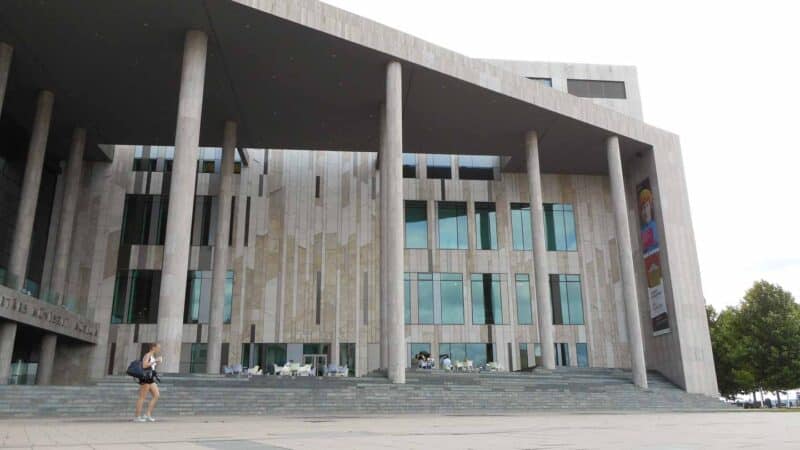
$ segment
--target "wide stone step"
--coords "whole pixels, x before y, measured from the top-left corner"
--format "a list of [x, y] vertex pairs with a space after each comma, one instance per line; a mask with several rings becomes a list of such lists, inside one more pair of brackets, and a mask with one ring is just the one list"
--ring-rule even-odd
[[[650, 376], [650, 389], [642, 390], [632, 386], [628, 372], [614, 370], [561, 370], [518, 374], [452, 374], [409, 371], [407, 385], [394, 385], [379, 377], [351, 378], [283, 378], [277, 377], [165, 376], [161, 385], [162, 396], [157, 411], [161, 416], [197, 415], [272, 415], [285, 416], [397, 414], [414, 413], [447, 414], [505, 413], [555, 409], [560, 410], [701, 410], [726, 408], [723, 404], [710, 397], [687, 394], [656, 374]], [[83, 386], [0, 386], [0, 417], [77, 416], [131, 416], [138, 387], [130, 377], [108, 377]]]

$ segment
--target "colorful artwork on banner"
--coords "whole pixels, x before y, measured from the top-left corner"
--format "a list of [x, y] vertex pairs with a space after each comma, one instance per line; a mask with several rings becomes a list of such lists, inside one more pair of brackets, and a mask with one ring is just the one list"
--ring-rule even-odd
[[648, 177], [637, 186], [637, 193], [640, 223], [640, 236], [644, 260], [648, 291], [651, 321], [654, 335], [659, 335], [671, 332], [670, 327], [665, 295], [660, 254], [659, 240], [655, 215], [654, 200]]

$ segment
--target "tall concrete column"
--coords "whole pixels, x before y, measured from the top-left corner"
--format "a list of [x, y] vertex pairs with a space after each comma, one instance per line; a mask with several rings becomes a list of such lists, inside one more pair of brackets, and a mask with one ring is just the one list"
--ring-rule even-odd
[[80, 189], [80, 180], [82, 169], [86, 138], [86, 130], [82, 128], [76, 128], [73, 133], [72, 142], [65, 174], [63, 198], [61, 208], [59, 225], [56, 243], [55, 259], [50, 286], [50, 290], [59, 295], [60, 303], [64, 304], [67, 290], [66, 283], [66, 278], [70, 253], [74, 223]]
[[381, 237], [385, 242], [383, 247], [386, 251], [386, 270], [383, 271], [386, 289], [387, 314], [386, 319], [386, 334], [388, 341], [388, 378], [394, 383], [405, 383], [406, 350], [405, 341], [403, 274], [404, 270], [403, 233], [403, 219], [402, 136], [402, 68], [399, 62], [390, 62], [387, 67], [384, 139], [384, 152], [381, 157], [382, 200], [385, 206], [384, 210], [386, 231]]
[[0, 41], [0, 114], [2, 111], [4, 102], [4, 98], [13, 54], [13, 47], [6, 43]]
[[232, 183], [235, 151], [237, 136], [237, 126], [235, 122], [229, 121], [225, 123], [218, 198], [218, 202], [212, 278], [211, 299], [206, 370], [210, 374], [216, 374], [220, 373], [222, 336], [228, 249], [232, 192]]
[[57, 342], [57, 335], [55, 334], [48, 333], [43, 335], [40, 348], [39, 362], [37, 370], [37, 378], [36, 383], [39, 385], [49, 385], [51, 382]]
[[619, 250], [626, 318], [631, 356], [631, 362], [634, 384], [642, 388], [647, 388], [647, 377], [640, 320], [631, 242], [619, 141], [618, 136], [612, 136], [606, 139], [607, 156], [608, 160], [611, 194], [615, 220], [617, 242]]
[[553, 336], [553, 325], [551, 295], [545, 237], [544, 217], [539, 159], [538, 136], [534, 130], [526, 135], [526, 150], [528, 179], [529, 183], [533, 247], [536, 302], [537, 300], [537, 313], [543, 368], [551, 370], [555, 368], [555, 362]]
[[[387, 297], [386, 289], [387, 283], [386, 276], [386, 258], [387, 250], [386, 246], [387, 240], [382, 237], [388, 234], [386, 224], [386, 208], [385, 199], [381, 193], [380, 208], [380, 232], [381, 238], [379, 252], [380, 270], [379, 276], [380, 280], [379, 293], [379, 324], [380, 328], [379, 341], [379, 362], [381, 370], [388, 370], [388, 332], [386, 327], [387, 305], [386, 301]], [[386, 151], [386, 106], [382, 103], [380, 113], [380, 127], [379, 160], [381, 160]], [[384, 183], [386, 178], [384, 168], [381, 166], [380, 183], [380, 189], [382, 194], [386, 187]]]
[[20, 289], [23, 285], [26, 273], [35, 215], [50, 125], [54, 99], [53, 92], [43, 90], [38, 94], [37, 105], [28, 152], [20, 199], [12, 241], [11, 255], [9, 260], [7, 285], [15, 289]]
[[10, 374], [10, 370], [12, 362], [13, 352], [17, 328], [16, 322], [6, 321], [2, 321], [0, 324], [0, 385], [7, 384]]
[[197, 162], [207, 54], [207, 37], [204, 32], [194, 30], [186, 32], [176, 128], [175, 147], [169, 194], [169, 201], [159, 299], [157, 331], [164, 358], [161, 370], [166, 373], [177, 373], [179, 369], [184, 307], [190, 249], [191, 224], [194, 201]]

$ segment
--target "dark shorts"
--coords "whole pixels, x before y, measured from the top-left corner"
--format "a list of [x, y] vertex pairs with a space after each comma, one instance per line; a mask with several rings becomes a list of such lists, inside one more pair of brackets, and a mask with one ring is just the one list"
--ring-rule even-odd
[[155, 383], [155, 381], [154, 379], [151, 379], [147, 380], [139, 380], [138, 383], [140, 385], [147, 385]]

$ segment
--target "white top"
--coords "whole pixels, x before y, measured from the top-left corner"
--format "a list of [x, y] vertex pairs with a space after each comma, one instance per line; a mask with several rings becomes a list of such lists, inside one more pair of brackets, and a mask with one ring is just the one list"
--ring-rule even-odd
[[151, 354], [150, 353], [149, 363], [150, 367], [149, 368], [155, 371], [157, 363], [157, 359]]

